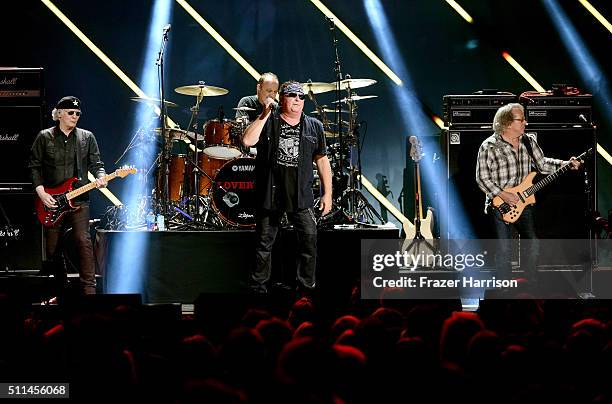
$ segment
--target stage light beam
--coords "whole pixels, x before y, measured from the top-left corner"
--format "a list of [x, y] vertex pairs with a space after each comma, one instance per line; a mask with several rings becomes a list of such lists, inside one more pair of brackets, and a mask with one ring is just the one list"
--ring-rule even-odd
[[332, 12], [319, 0], [310, 0], [324, 15], [334, 20], [335, 24], [358, 48], [384, 73], [396, 84], [399, 86], [403, 86], [402, 80], [379, 58], [375, 54]]
[[540, 92], [546, 92], [545, 88], [538, 83], [510, 54], [504, 50], [502, 53], [503, 58], [535, 89]]
[[259, 80], [261, 74], [254, 68], [230, 45], [207, 21], [185, 0], [176, 0], [195, 21], [199, 24], [233, 57], [255, 80]]
[[579, 0], [579, 2], [598, 20], [612, 35], [612, 24], [593, 6], [586, 0]]
[[445, 0], [465, 21], [469, 23], [473, 23], [473, 19], [470, 14], [465, 11], [456, 1], [452, 0]]

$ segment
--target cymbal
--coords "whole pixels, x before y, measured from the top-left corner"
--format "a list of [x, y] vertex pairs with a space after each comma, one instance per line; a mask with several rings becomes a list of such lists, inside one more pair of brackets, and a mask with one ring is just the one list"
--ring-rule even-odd
[[[337, 110], [329, 108], [323, 108], [323, 112], [326, 113], [333, 113], [337, 111]], [[312, 114], [319, 114], [319, 111], [317, 110], [315, 110], [310, 112]], [[341, 110], [341, 113], [347, 113], [350, 111], [345, 110]]]
[[202, 84], [198, 84], [196, 85], [189, 85], [175, 88], [175, 92], [185, 95], [198, 96], [215, 96], [224, 95], [230, 92], [226, 89], [218, 87], [210, 86]]
[[233, 108], [233, 110], [240, 111], [255, 111], [256, 109], [250, 107], [242, 106], [243, 107], [239, 107]]
[[[160, 100], [155, 98], [143, 97], [130, 97], [130, 100], [137, 102], [144, 103], [152, 105], [158, 105], [160, 104]], [[176, 107], [179, 105], [175, 103], [167, 100], [164, 101], [165, 106], [170, 107]]]
[[[377, 83], [377, 81], [372, 79], [345, 79], [340, 82], [340, 89], [343, 90], [347, 89], [349, 87], [352, 89], [354, 89], [366, 87]], [[334, 82], [333, 81], [332, 85], [334, 85], [334, 90], [336, 87], [336, 83]]]
[[332, 103], [333, 103], [344, 102], [342, 103], [358, 101], [367, 99], [376, 98], [379, 96], [375, 95], [369, 95], [363, 96], [353, 95], [352, 97], [344, 98], [339, 101], [332, 101]]
[[315, 82], [309, 82], [305, 83], [300, 83], [305, 93], [307, 94], [311, 91], [313, 94], [317, 94], [331, 91], [335, 90], [335, 83]]

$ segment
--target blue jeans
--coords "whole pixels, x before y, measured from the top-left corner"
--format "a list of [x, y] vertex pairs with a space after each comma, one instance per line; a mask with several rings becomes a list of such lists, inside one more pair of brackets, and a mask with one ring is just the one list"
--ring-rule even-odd
[[[287, 212], [288, 219], [292, 223], [297, 234], [298, 249], [297, 247], [297, 276], [298, 286], [309, 291], [315, 287], [315, 275], [317, 244], [317, 232], [315, 216], [312, 209], [302, 209], [295, 212]], [[267, 292], [267, 283], [271, 276], [271, 257], [272, 249], [278, 233], [280, 219], [283, 211], [262, 210], [257, 211], [256, 226], [256, 267], [250, 275], [249, 283], [252, 290], [263, 293]]]
[[491, 209], [492, 213], [491, 215], [496, 235], [499, 240], [496, 257], [497, 279], [511, 279], [512, 271], [511, 262], [512, 230], [513, 228], [517, 230], [521, 237], [521, 268], [524, 272], [525, 277], [531, 281], [537, 281], [537, 264], [539, 253], [539, 242], [535, 230], [535, 224], [534, 220], [535, 208], [530, 204], [523, 212], [519, 219], [514, 224], [507, 224], [501, 220], [501, 214], [495, 209]]

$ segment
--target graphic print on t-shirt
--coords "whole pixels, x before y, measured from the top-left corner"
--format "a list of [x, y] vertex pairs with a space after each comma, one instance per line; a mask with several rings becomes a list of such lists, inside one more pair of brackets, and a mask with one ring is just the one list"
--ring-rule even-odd
[[281, 120], [278, 156], [278, 164], [288, 167], [298, 167], [300, 132], [300, 124], [292, 126]]

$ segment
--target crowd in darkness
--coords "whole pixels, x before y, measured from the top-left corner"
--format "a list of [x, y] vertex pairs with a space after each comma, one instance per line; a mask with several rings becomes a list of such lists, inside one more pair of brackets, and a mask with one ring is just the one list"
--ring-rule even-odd
[[407, 301], [391, 300], [369, 301], [354, 299], [345, 311], [333, 310], [315, 296], [295, 300], [284, 297], [244, 298], [233, 296], [210, 296], [199, 299], [194, 315], [184, 316], [171, 305], [150, 306], [126, 303], [108, 306], [82, 305], [31, 308], [8, 295], [0, 295], [0, 382], [70, 382], [70, 397], [75, 402], [226, 403], [373, 403], [469, 402], [474, 403], [575, 402], [612, 402], [612, 338], [611, 305], [605, 301], [535, 300], [485, 300], [476, 312], [464, 312], [457, 301]]

